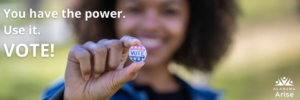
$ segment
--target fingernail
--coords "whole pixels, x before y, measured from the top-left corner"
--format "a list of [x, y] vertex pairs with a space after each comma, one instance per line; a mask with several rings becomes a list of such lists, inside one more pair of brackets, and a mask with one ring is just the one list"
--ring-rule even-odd
[[138, 42], [141, 43], [141, 41], [137, 39], [132, 39], [132, 43], [134, 44], [134, 42]]
[[138, 66], [142, 66], [140, 67], [144, 66], [145, 62], [140, 62], [142, 63]]
[[84, 76], [85, 80], [88, 81], [90, 77], [90, 74], [88, 74]]
[[101, 75], [99, 74], [94, 74], [94, 77], [97, 78]]
[[139, 62], [142, 64], [140, 64], [135, 68], [135, 72], [136, 72], [143, 66], [144, 66], [145, 63], [143, 62]]

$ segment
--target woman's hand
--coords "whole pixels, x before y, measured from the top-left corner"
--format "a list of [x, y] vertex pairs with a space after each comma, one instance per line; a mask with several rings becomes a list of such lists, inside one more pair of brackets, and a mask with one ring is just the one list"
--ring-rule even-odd
[[141, 44], [139, 40], [133, 37], [128, 36], [124, 36], [119, 40], [112, 40], [102, 39], [97, 43], [91, 42], [87, 42], [83, 45], [76, 45], [70, 50], [68, 58], [67, 66], [65, 74], [65, 84], [64, 99], [68, 99], [73, 100], [73, 99], [80, 100], [88, 99], [89, 100], [106, 100], [115, 94], [115, 92], [119, 90], [126, 82], [133, 80], [136, 76], [138, 71], [144, 64], [144, 62], [135, 62], [128, 66], [124, 68], [124, 65], [128, 56], [128, 52], [130, 47], [133, 45]]

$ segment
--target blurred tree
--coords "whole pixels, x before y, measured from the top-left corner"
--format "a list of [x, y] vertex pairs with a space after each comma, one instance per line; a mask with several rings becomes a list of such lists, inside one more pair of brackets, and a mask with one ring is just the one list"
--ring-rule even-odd
[[26, 0], [27, 6], [29, 9], [32, 8], [32, 10], [38, 10], [40, 3], [41, 5], [42, 0]]

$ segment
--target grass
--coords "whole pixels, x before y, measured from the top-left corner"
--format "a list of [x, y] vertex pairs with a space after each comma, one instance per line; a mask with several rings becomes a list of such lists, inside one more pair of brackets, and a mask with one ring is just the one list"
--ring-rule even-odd
[[[274, 66], [270, 66], [274, 68], [267, 69], [269, 70], [260, 71], [254, 68], [248, 68], [251, 70], [241, 70], [237, 72], [235, 71], [234, 73], [226, 70], [230, 70], [231, 69], [226, 69], [218, 70], [212, 75], [211, 80], [210, 82], [212, 86], [219, 90], [223, 90], [225, 100], [280, 100], [283, 98], [274, 98], [276, 91], [271, 90], [274, 88], [275, 82], [279, 77], [281, 77], [285, 76], [291, 78], [294, 82], [295, 87], [296, 85], [296, 89], [299, 84], [300, 80], [299, 81], [300, 63], [300, 54], [298, 54], [299, 58], [295, 61], [283, 63], [279, 64], [281, 65]], [[291, 98], [285, 99], [283, 100], [297, 100], [300, 98], [296, 95], [295, 98]], [[243, 64], [245, 65], [235, 66], [236, 67], [252, 67], [251, 65]], [[296, 94], [299, 93], [300, 91], [296, 90], [298, 91], [291, 91]], [[254, 66], [257, 67], [271, 67], [269, 66]], [[218, 67], [223, 67], [228, 68], [227, 66], [220, 66]]]

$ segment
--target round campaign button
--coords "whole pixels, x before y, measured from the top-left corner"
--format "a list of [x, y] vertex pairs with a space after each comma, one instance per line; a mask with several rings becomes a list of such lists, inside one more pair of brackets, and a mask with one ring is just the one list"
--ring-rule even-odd
[[146, 57], [147, 56], [147, 52], [144, 46], [140, 44], [138, 45], [131, 46], [131, 48], [129, 50], [129, 56], [131, 60], [135, 62], [139, 62], [143, 61]]

